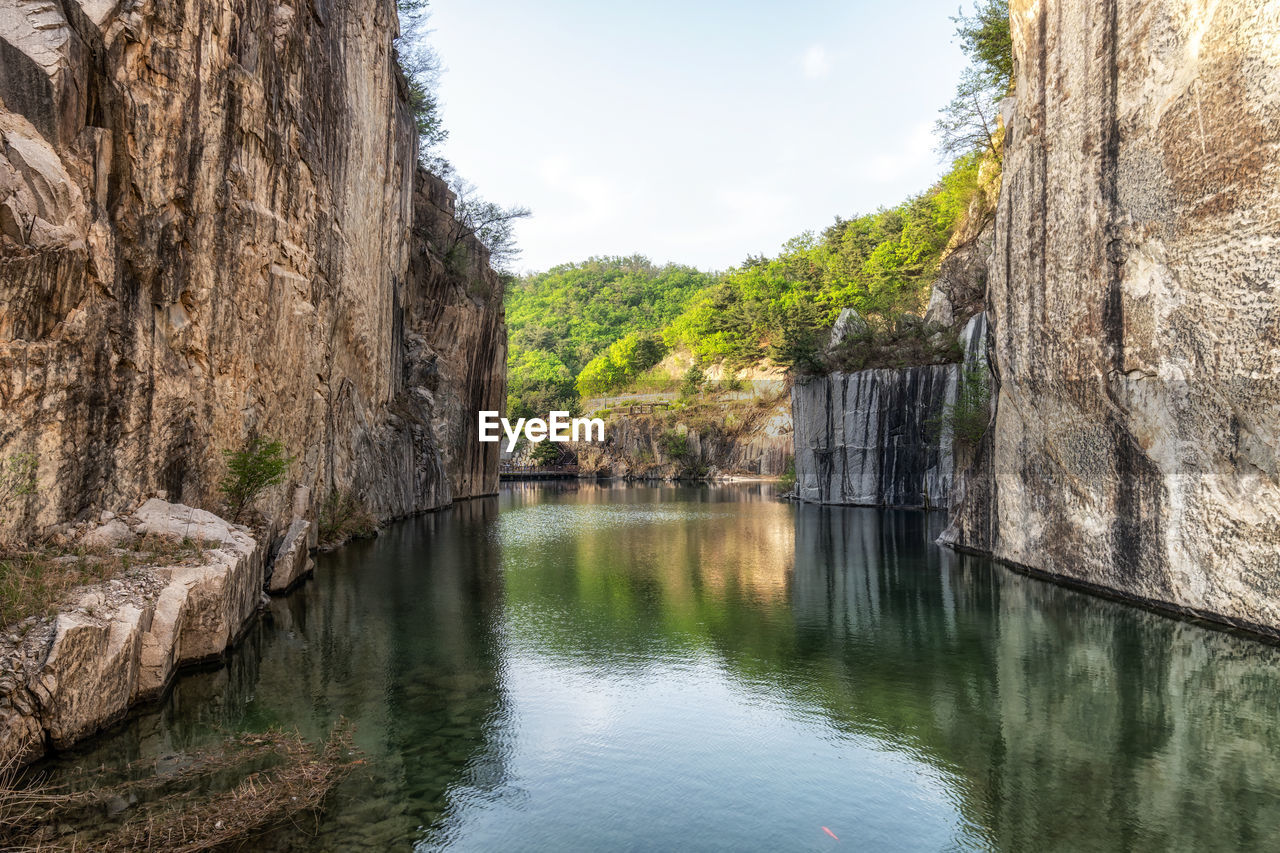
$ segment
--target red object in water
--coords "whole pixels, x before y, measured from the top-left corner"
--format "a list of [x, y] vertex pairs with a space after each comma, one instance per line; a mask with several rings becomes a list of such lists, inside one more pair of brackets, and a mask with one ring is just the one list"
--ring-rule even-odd
[[838, 836], [827, 827], [823, 825], [822, 830], [832, 838], [838, 841], [839, 840]]

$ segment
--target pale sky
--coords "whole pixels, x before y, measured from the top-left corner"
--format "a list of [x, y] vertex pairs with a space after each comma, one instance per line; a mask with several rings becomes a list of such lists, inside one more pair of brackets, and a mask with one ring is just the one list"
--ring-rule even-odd
[[600, 255], [644, 254], [656, 262], [677, 261], [710, 270], [738, 264], [748, 255], [775, 255], [785, 239], [923, 191], [944, 171], [933, 149], [932, 126], [939, 108], [948, 101], [965, 61], [952, 35], [960, 0], [793, 0], [789, 2], [558, 0], [430, 0], [429, 37], [445, 67], [440, 86], [443, 120], [450, 135], [441, 152], [489, 201], [531, 207], [534, 217], [517, 224], [521, 272]]

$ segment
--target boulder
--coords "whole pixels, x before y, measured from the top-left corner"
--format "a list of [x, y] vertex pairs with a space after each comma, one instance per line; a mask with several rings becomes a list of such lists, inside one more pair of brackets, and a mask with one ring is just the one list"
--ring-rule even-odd
[[181, 504], [172, 504], [157, 498], [152, 498], [134, 513], [139, 522], [134, 530], [140, 535], [154, 535], [169, 539], [180, 541], [187, 539], [198, 542], [236, 542], [238, 533], [223, 519], [213, 513]]
[[285, 533], [272, 566], [266, 587], [269, 593], [282, 593], [290, 588], [312, 571], [313, 563], [308, 547], [308, 540], [311, 522], [301, 519], [295, 519]]
[[133, 539], [134, 533], [125, 523], [113, 517], [104, 524], [90, 530], [81, 537], [81, 543], [88, 547], [122, 547]]
[[846, 308], [841, 310], [833, 326], [826, 352], [833, 352], [848, 336], [864, 334], [870, 329], [866, 320], [854, 308]]

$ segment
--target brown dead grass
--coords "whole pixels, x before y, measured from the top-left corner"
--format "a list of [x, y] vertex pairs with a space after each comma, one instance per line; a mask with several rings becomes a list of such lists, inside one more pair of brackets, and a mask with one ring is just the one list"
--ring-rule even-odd
[[109, 579], [136, 567], [177, 564], [205, 554], [204, 544], [188, 540], [178, 542], [154, 536], [133, 540], [128, 547], [122, 549], [75, 547], [71, 548], [48, 546], [0, 552], [0, 627], [10, 626], [31, 616], [48, 616], [75, 588]]
[[[46, 787], [34, 779], [16, 783], [0, 780], [0, 850], [61, 852], [77, 851], [182, 851], [186, 853], [234, 847], [291, 823], [301, 831], [313, 831], [314, 818], [328, 793], [361, 762], [353, 756], [350, 725], [341, 720], [319, 750], [298, 735], [276, 731], [232, 737], [216, 747], [191, 753], [182, 769], [163, 775], [155, 773], [112, 783], [84, 777], [73, 780], [76, 790]], [[117, 817], [106, 817], [121, 804], [128, 804]], [[128, 774], [134, 776], [148, 768], [131, 766]]]

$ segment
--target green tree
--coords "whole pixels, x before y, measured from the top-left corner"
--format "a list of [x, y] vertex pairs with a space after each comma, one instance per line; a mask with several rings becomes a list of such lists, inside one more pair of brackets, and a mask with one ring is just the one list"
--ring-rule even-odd
[[408, 107], [418, 133], [419, 159], [424, 165], [431, 165], [436, 152], [448, 135], [443, 125], [437, 92], [441, 67], [438, 55], [426, 40], [427, 0], [396, 0], [400, 32], [394, 43], [396, 62], [405, 76], [408, 93]]
[[527, 350], [519, 353], [513, 361], [509, 361], [508, 376], [507, 417], [512, 418], [545, 417], [548, 412], [555, 410], [563, 410], [577, 413], [578, 401], [573, 378], [568, 369], [554, 353], [544, 350]]
[[561, 447], [548, 440], [536, 443], [530, 455], [531, 460], [538, 466], [547, 466], [559, 464], [563, 455]]
[[227, 460], [228, 474], [219, 482], [219, 489], [224, 496], [230, 509], [232, 522], [238, 522], [244, 511], [262, 491], [283, 481], [294, 459], [285, 454], [283, 445], [280, 441], [259, 437], [249, 438], [241, 451], [223, 450]]
[[685, 398], [690, 398], [696, 396], [701, 389], [705, 381], [705, 373], [699, 365], [695, 364], [688, 368], [682, 379], [681, 386], [681, 396]]
[[934, 127], [939, 139], [939, 153], [952, 157], [962, 156], [976, 150], [987, 150], [998, 160], [1000, 156], [998, 117], [998, 102], [1010, 93], [1013, 81], [1012, 43], [1009, 19], [1008, 0], [978, 0], [972, 15], [961, 14], [952, 19], [957, 25], [956, 33], [962, 49], [969, 58], [969, 64], [962, 74], [952, 101], [943, 109]]
[[472, 236], [488, 249], [491, 267], [501, 272], [508, 271], [521, 252], [515, 238], [514, 223], [533, 214], [527, 207], [517, 205], [505, 207], [483, 199], [473, 184], [455, 175], [449, 183], [455, 195], [453, 227], [444, 253], [447, 260], [452, 260], [465, 239]]
[[595, 396], [616, 389], [634, 381], [643, 372], [659, 362], [667, 351], [659, 338], [651, 332], [631, 332], [622, 337], [584, 367], [577, 380], [577, 389], [583, 397]]

